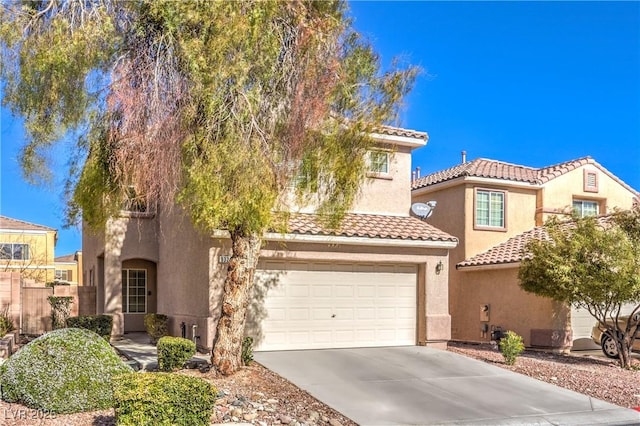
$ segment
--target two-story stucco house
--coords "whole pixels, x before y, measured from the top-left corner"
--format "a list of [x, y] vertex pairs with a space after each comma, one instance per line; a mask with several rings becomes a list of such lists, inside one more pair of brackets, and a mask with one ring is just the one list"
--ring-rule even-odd
[[[254, 337], [257, 350], [353, 347], [358, 346], [419, 345], [444, 346], [450, 337], [447, 272], [449, 250], [457, 246], [457, 239], [410, 215], [411, 197], [411, 152], [427, 143], [427, 133], [389, 127], [373, 136], [378, 145], [370, 154], [371, 170], [358, 199], [338, 231], [325, 230], [311, 210], [292, 211], [286, 233], [266, 233], [248, 314], [246, 334]], [[156, 312], [169, 315], [171, 334], [179, 336], [185, 328], [187, 338], [195, 338], [200, 349], [209, 350], [213, 344], [230, 247], [228, 233], [223, 230], [207, 236], [197, 233], [179, 207], [165, 208], [159, 206], [153, 209], [133, 209], [111, 219], [99, 235], [83, 232], [85, 285], [97, 285], [97, 312], [114, 314], [114, 335], [144, 330], [143, 319], [145, 313]]]
[[4, 216], [0, 216], [0, 271], [20, 273], [22, 278], [43, 284], [54, 280], [55, 275], [54, 254], [55, 245], [57, 240], [57, 231], [49, 227]]
[[589, 333], [595, 321], [586, 313], [525, 292], [519, 288], [517, 275], [522, 249], [530, 239], [541, 236], [541, 226], [551, 216], [565, 213], [573, 209], [582, 215], [597, 215], [611, 213], [615, 208], [630, 209], [639, 194], [591, 158], [587, 157], [541, 168], [536, 168], [480, 158], [467, 162], [464, 152], [462, 162], [456, 166], [416, 179], [412, 182], [412, 197], [415, 202], [437, 201], [438, 208], [429, 219], [429, 223], [459, 238], [459, 246], [451, 251], [449, 274], [449, 300], [452, 319], [452, 339], [485, 342], [491, 340], [491, 332], [499, 327], [504, 330], [511, 329], [523, 337], [526, 345], [565, 350], [572, 346], [577, 349], [590, 345]]

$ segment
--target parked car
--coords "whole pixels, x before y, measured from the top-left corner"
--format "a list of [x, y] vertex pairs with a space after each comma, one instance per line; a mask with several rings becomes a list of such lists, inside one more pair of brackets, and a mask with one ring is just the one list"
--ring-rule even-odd
[[[618, 345], [615, 339], [607, 332], [603, 333], [598, 323], [592, 328], [592, 332], [591, 336], [594, 342], [602, 348], [603, 354], [609, 358], [618, 359]], [[640, 352], [640, 334], [636, 338], [632, 347], [632, 351], [636, 352]], [[621, 316], [618, 321], [621, 327], [625, 327], [629, 316]], [[637, 313], [633, 319], [633, 323], [638, 324], [640, 321], [640, 313]], [[613, 324], [613, 321], [608, 321], [608, 323]]]

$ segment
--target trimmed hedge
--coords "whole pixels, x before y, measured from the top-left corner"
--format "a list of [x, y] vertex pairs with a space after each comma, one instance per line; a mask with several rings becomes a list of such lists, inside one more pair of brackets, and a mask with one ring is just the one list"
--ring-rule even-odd
[[144, 322], [146, 330], [150, 337], [151, 343], [155, 345], [160, 338], [168, 335], [168, 317], [163, 314], [152, 313], [144, 315]]
[[206, 426], [210, 424], [217, 391], [211, 384], [197, 377], [165, 373], [133, 373], [121, 375], [114, 379], [114, 387], [115, 413], [117, 425], [128, 426], [150, 426], [163, 425]]
[[91, 315], [87, 316], [69, 317], [66, 322], [67, 327], [72, 328], [81, 328], [90, 330], [104, 338], [109, 343], [112, 331], [113, 317], [109, 315]]
[[160, 371], [169, 372], [177, 370], [182, 368], [187, 360], [189, 360], [196, 353], [196, 346], [193, 341], [180, 337], [165, 336], [160, 339], [157, 344], [158, 358], [158, 366]]
[[116, 375], [133, 371], [119, 357], [108, 343], [102, 338], [89, 330], [76, 328], [65, 328], [50, 332], [30, 342], [7, 360], [0, 368], [0, 381], [2, 385], [2, 399], [8, 402], [19, 402], [31, 408], [43, 410], [53, 413], [71, 413], [113, 407], [112, 378]]

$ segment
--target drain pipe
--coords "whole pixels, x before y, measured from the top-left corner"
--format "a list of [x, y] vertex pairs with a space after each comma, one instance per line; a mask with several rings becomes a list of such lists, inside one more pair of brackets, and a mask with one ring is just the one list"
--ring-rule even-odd
[[201, 337], [196, 334], [197, 332], [198, 325], [196, 324], [192, 324], [191, 329], [192, 327], [192, 339], [195, 345], [196, 344], [197, 346], [197, 340]]

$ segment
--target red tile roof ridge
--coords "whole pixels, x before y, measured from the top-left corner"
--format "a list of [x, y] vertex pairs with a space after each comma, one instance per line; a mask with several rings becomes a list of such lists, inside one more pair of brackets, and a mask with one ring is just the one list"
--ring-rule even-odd
[[290, 213], [289, 218], [289, 226], [288, 233], [313, 235], [359, 237], [404, 240], [437, 241], [447, 241], [458, 242], [457, 238], [423, 221], [411, 216], [375, 214], [347, 213], [338, 228], [334, 230], [328, 228], [323, 225], [321, 216], [310, 213]]
[[[544, 225], [538, 226], [514, 236], [501, 243], [500, 243], [457, 264], [456, 269], [475, 266], [483, 266], [496, 265], [521, 262], [525, 255], [524, 250], [529, 241], [533, 239], [548, 240], [549, 236]], [[602, 225], [606, 225], [614, 214], [605, 214], [597, 217], [597, 221]], [[572, 218], [561, 222], [561, 226], [569, 228], [574, 223]]]
[[43, 230], [56, 231], [56, 229], [47, 226], [41, 225], [26, 221], [18, 219], [7, 217], [9, 216], [0, 215], [0, 229], [11, 229], [18, 230], [22, 229], [27, 230]]

